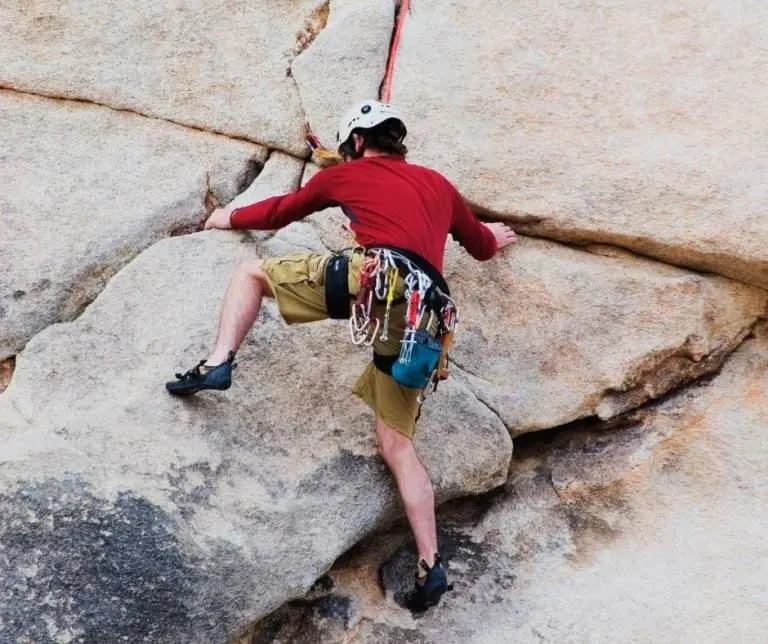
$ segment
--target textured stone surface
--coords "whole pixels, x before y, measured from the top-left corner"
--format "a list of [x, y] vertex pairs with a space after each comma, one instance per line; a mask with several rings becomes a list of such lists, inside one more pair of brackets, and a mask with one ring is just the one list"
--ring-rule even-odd
[[761, 76], [768, 63], [768, 5], [762, 0], [706, 3], [690, 0], [661, 3], [603, 0], [587, 3], [516, 3], [513, 10], [505, 0], [482, 3], [482, 9], [464, 1], [420, 0], [408, 16], [394, 77], [392, 101], [402, 106], [411, 125], [409, 139], [415, 158], [446, 172], [477, 206], [518, 223], [519, 229], [571, 241], [599, 241], [623, 246], [673, 263], [718, 273], [768, 287], [768, 223], [766, 216], [768, 160], [768, 89]]
[[294, 191], [298, 187], [305, 163], [294, 157], [278, 152], [272, 152], [264, 165], [263, 169], [248, 187], [232, 199], [230, 205], [237, 207], [245, 206], [276, 195]]
[[[765, 608], [768, 553], [765, 508], [768, 502], [766, 430], [768, 426], [768, 338], [748, 340], [727, 362], [721, 374], [612, 429], [583, 427], [533, 440], [517, 441], [510, 479], [505, 488], [482, 499], [453, 503], [440, 514], [441, 540], [454, 588], [437, 608], [415, 620], [397, 604], [397, 594], [404, 589], [403, 574], [412, 564], [412, 548], [404, 531], [381, 535], [363, 544], [331, 570], [324, 588], [308, 598], [300, 628], [320, 634], [316, 641], [439, 642], [655, 642], [661, 639], [680, 642], [760, 641], [768, 625]], [[349, 607], [343, 619], [321, 609], [328, 600]], [[287, 616], [284, 611], [271, 617], [272, 626]], [[254, 629], [254, 636], [262, 635], [266, 622]]]
[[294, 60], [291, 67], [308, 121], [323, 145], [333, 150], [337, 148], [336, 134], [339, 118], [351, 104], [379, 96], [379, 87], [384, 76], [388, 56], [394, 16], [394, 0], [332, 0], [328, 23], [309, 48]]
[[465, 377], [473, 391], [501, 417], [514, 434], [549, 428], [594, 414], [606, 420], [703, 374], [716, 370], [731, 350], [741, 342], [759, 316], [766, 314], [767, 292], [720, 277], [704, 276], [633, 256], [597, 248], [593, 254], [546, 241], [522, 238], [518, 244], [487, 263], [476, 263], [452, 243], [446, 264], [446, 274], [460, 307], [460, 325], [452, 355], [457, 377]]
[[267, 152], [259, 146], [103, 108], [72, 102], [34, 98], [0, 91], [0, 118], [8, 145], [2, 150], [0, 207], [3, 223], [0, 251], [0, 359], [17, 353], [36, 332], [53, 322], [74, 317], [93, 299], [114, 272], [159, 238], [192, 230], [205, 219], [207, 194], [211, 193], [220, 201], [228, 201], [255, 175]]
[[[0, 146], [0, 383], [0, 407], [0, 642], [218, 642], [239, 634], [238, 644], [341, 642], [758, 642], [768, 629], [766, 552], [768, 337], [757, 319], [766, 312], [766, 291], [644, 260], [615, 247], [768, 287], [766, 84], [768, 6], [763, 1], [654, 3], [596, 0], [589, 3], [412, 2], [394, 81], [393, 102], [405, 110], [412, 159], [443, 170], [480, 209], [510, 221], [522, 232], [585, 245], [582, 250], [527, 238], [492, 262], [479, 265], [449, 243], [447, 274], [462, 309], [452, 377], [426, 405], [415, 444], [436, 483], [441, 547], [455, 588], [438, 608], [417, 620], [399, 606], [413, 573], [414, 549], [392, 481], [374, 447], [371, 412], [349, 392], [368, 354], [351, 347], [341, 322], [287, 328], [267, 302], [260, 325], [241, 348], [233, 389], [181, 401], [166, 396], [163, 382], [207, 353], [227, 279], [240, 258], [350, 246], [339, 209], [329, 209], [276, 232], [209, 232], [153, 243], [194, 231], [215, 201], [245, 203], [292, 190], [314, 172], [302, 137], [305, 119], [331, 148], [339, 114], [349, 103], [378, 93], [391, 35], [394, 0], [314, 0], [187, 4], [12, 2], [0, 5], [0, 89], [0, 112], [5, 146]], [[619, 415], [717, 368], [752, 328], [759, 335], [729, 357], [721, 374], [651, 406]], [[34, 99], [29, 93], [75, 98], [84, 102]], [[211, 132], [263, 142], [268, 149]], [[595, 415], [610, 422], [571, 421]]]
[[[192, 367], [212, 340], [220, 302], [231, 270], [240, 257], [271, 253], [287, 243], [269, 241], [258, 250], [238, 233], [214, 231], [159, 242], [111, 279], [106, 289], [75, 322], [51, 326], [36, 336], [20, 355], [12, 383], [0, 399], [2, 454], [0, 532], [16, 545], [0, 557], [1, 638], [26, 636], [34, 639], [44, 625], [58, 637], [74, 634], [88, 641], [109, 641], [134, 630], [154, 642], [217, 642], [308, 589], [339, 555], [376, 527], [402, 514], [393, 484], [375, 448], [371, 412], [349, 392], [367, 356], [350, 345], [343, 323], [328, 322], [289, 328], [277, 317], [273, 302], [264, 306], [262, 320], [240, 351], [233, 387], [226, 393], [205, 393], [185, 402], [168, 396], [162, 385], [175, 371]], [[416, 445], [432, 475], [439, 500], [483, 492], [505, 481], [512, 443], [501, 421], [467, 390], [454, 381], [425, 406]], [[51, 585], [51, 603], [39, 604], [61, 560], [73, 569]], [[51, 504], [63, 494], [62, 526], [48, 518], [59, 511]], [[130, 544], [143, 533], [138, 526], [147, 526], [144, 550]], [[104, 595], [114, 596], [115, 609], [104, 615]], [[175, 587], [174, 603], [167, 603], [169, 585]], [[153, 577], [144, 574], [160, 556]], [[116, 529], [124, 519], [132, 524], [122, 532]], [[108, 533], [101, 540], [91, 522]], [[73, 603], [82, 609], [75, 614], [65, 609]]]
[[226, 134], [243, 137], [296, 154], [304, 154], [303, 128], [304, 116], [296, 86], [289, 73], [291, 61], [324, 25], [325, 3], [321, 0], [265, 0], [247, 3], [218, 0], [195, 5], [140, 2], [97, 1], [69, 3], [47, 1], [32, 3], [13, 0], [0, 6], [0, 21], [5, 39], [0, 49], [0, 86], [70, 98], [80, 98]]

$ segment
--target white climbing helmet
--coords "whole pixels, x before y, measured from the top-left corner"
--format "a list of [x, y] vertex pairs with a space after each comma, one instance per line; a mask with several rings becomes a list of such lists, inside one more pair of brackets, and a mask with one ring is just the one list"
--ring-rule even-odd
[[398, 110], [389, 104], [385, 104], [375, 100], [365, 100], [348, 109], [339, 122], [337, 133], [337, 144], [341, 144], [347, 141], [353, 130], [357, 128], [366, 129], [372, 128], [390, 119], [395, 119], [400, 122], [405, 130], [405, 124]]

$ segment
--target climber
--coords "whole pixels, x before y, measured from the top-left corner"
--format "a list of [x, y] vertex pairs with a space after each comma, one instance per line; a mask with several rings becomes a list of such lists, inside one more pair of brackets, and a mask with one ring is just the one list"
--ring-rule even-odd
[[446, 242], [450, 233], [476, 260], [485, 261], [516, 240], [514, 232], [502, 223], [480, 223], [451, 183], [434, 170], [406, 162], [406, 125], [394, 106], [369, 99], [350, 108], [340, 121], [337, 133], [338, 152], [343, 162], [321, 170], [299, 190], [242, 207], [215, 209], [205, 223], [205, 229], [241, 229], [276, 230], [326, 207], [340, 206], [350, 222], [357, 247], [341, 253], [305, 253], [242, 262], [230, 280], [220, 314], [217, 337], [212, 352], [195, 367], [165, 385], [169, 393], [183, 397], [205, 389], [229, 389], [235, 354], [258, 316], [263, 297], [274, 297], [281, 316], [289, 324], [329, 319], [349, 319], [357, 343], [373, 346], [373, 358], [356, 382], [352, 391], [375, 411], [375, 433], [379, 451], [395, 479], [418, 550], [415, 588], [406, 596], [406, 606], [416, 613], [438, 603], [448, 584], [438, 547], [432, 483], [412, 444], [422, 400], [419, 389], [396, 382], [391, 372], [416, 311], [414, 304], [430, 302], [425, 333], [435, 334], [441, 322], [440, 311], [450, 311], [453, 305], [442, 272]]

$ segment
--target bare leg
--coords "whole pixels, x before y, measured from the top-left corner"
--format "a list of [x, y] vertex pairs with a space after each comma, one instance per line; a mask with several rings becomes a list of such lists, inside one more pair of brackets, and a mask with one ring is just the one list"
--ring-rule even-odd
[[221, 310], [215, 347], [206, 362], [210, 365], [217, 365], [226, 361], [230, 351], [236, 351], [250, 330], [258, 315], [263, 297], [273, 297], [265, 274], [258, 259], [244, 261], [239, 265], [229, 283]]
[[431, 567], [434, 563], [434, 556], [438, 551], [433, 489], [428, 473], [416, 454], [411, 440], [376, 417], [376, 434], [380, 453], [394, 476], [399, 492], [404, 504], [407, 517], [415, 538], [419, 559], [423, 559]]

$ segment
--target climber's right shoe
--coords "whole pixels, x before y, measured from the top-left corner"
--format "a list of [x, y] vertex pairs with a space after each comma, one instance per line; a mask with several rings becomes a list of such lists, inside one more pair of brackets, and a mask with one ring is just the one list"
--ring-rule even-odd
[[430, 568], [423, 559], [419, 561], [419, 567], [425, 571], [426, 575], [416, 577], [414, 590], [408, 593], [405, 598], [405, 606], [414, 613], [419, 613], [425, 611], [429, 608], [438, 604], [442, 595], [453, 587], [447, 584], [447, 577], [439, 554], [436, 553], [434, 565]]
[[166, 382], [166, 388], [171, 395], [182, 396], [190, 396], [203, 389], [225, 390], [231, 387], [231, 373], [237, 364], [233, 364], [235, 353], [230, 351], [227, 360], [219, 365], [211, 366], [206, 366], [204, 359], [195, 367], [182, 374], [176, 373], [177, 381]]

